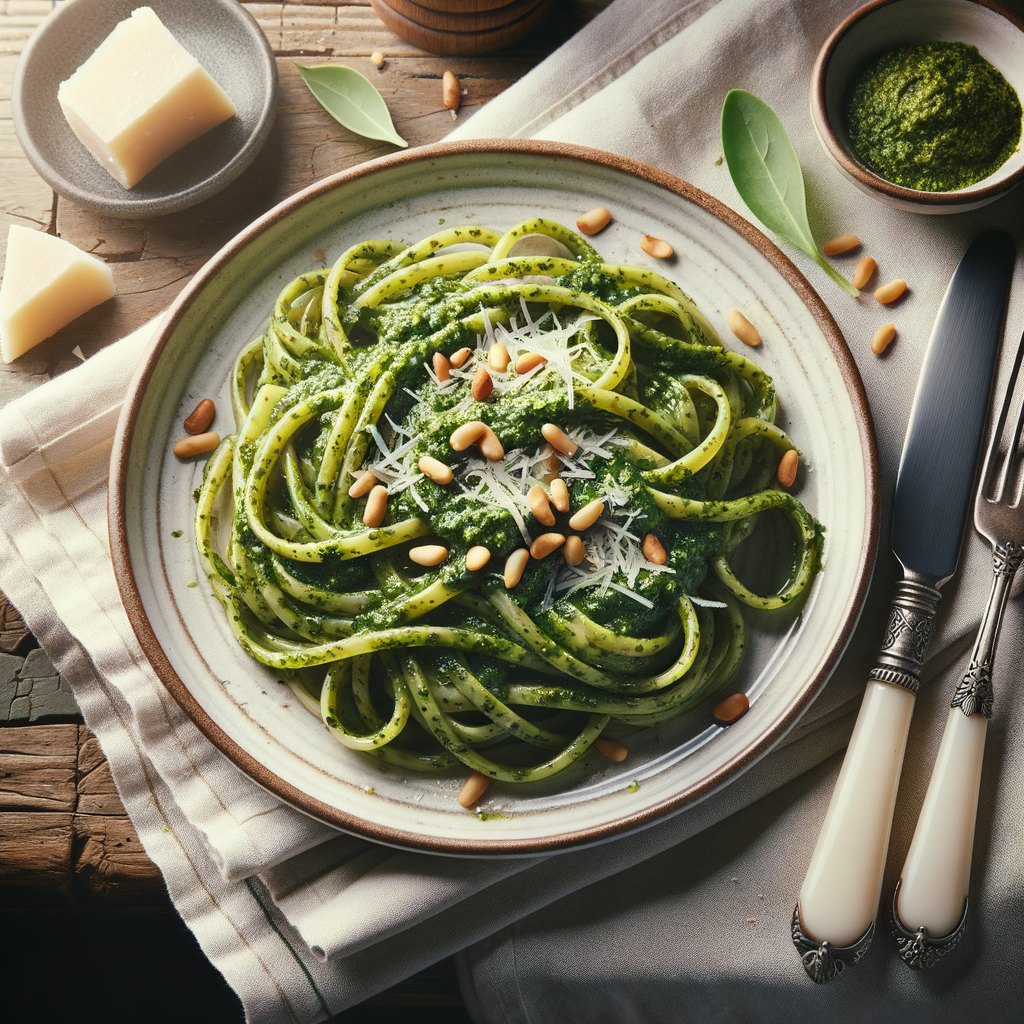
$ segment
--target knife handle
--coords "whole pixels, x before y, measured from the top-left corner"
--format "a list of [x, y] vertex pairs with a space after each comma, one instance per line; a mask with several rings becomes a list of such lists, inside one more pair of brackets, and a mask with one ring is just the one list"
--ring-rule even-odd
[[854, 730], [801, 892], [792, 923], [793, 938], [809, 976], [819, 984], [829, 980], [859, 960], [871, 940], [881, 889], [887, 848], [905, 748], [915, 701], [919, 674], [939, 599], [937, 589], [911, 578], [898, 584], [878, 662], [872, 670]]

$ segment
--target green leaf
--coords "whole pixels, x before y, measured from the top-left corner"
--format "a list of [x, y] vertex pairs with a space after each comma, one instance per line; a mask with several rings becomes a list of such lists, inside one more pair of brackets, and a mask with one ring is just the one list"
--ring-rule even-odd
[[782, 238], [811, 256], [834, 281], [854, 298], [861, 293], [834, 269], [817, 250], [808, 221], [803, 177], [799, 162], [785, 127], [769, 106], [748, 91], [733, 89], [727, 95], [722, 108], [721, 132], [724, 155], [734, 184], [749, 209], [763, 224]]
[[389, 142], [404, 149], [409, 145], [396, 131], [384, 99], [372, 83], [356, 70], [342, 65], [322, 65], [306, 67], [296, 64], [296, 68], [315, 98], [340, 124], [363, 137]]

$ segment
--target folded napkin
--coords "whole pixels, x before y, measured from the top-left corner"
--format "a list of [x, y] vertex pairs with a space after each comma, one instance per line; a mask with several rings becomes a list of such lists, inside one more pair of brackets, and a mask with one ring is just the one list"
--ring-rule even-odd
[[[880, 629], [895, 568], [883, 557], [871, 607], [840, 670], [800, 726], [760, 764], [712, 799], [645, 831], [589, 850], [547, 858], [476, 861], [403, 853], [340, 834], [289, 808], [241, 775], [199, 732], [167, 696], [139, 649], [120, 602], [109, 559], [105, 513], [107, 466], [114, 426], [133, 371], [153, 333], [150, 325], [7, 407], [0, 417], [0, 583], [73, 688], [88, 723], [101, 741], [128, 812], [149, 855], [164, 873], [172, 900], [206, 952], [241, 998], [250, 1021], [318, 1021], [495, 932], [462, 961], [478, 1020], [531, 1019], [537, 1010], [516, 973], [515, 936], [559, 935], [546, 976], [531, 959], [539, 989], [562, 988], [581, 960], [572, 935], [558, 933], [558, 914], [516, 925], [527, 915], [629, 868], [660, 877], [684, 850], [703, 843], [725, 871], [732, 848], [709, 838], [733, 831], [744, 807], [762, 822], [793, 807], [803, 844], [820, 822], [823, 798], [799, 779], [844, 746]], [[876, 207], [835, 176], [804, 129], [809, 55], [850, 3], [617, 1], [575, 40], [461, 128], [459, 135], [540, 134], [629, 153], [683, 175], [743, 212], [723, 167], [715, 166], [717, 111], [726, 86], [743, 84], [769, 99], [789, 126], [810, 178], [814, 228], [819, 237], [856, 229], [869, 241], [883, 268], [911, 278], [912, 293], [899, 309], [901, 336], [885, 361], [863, 354], [880, 317], [867, 299], [855, 304], [805, 260], [802, 264], [856, 347], [877, 417], [888, 498], [921, 354], [942, 290], [969, 237], [983, 224], [1003, 224], [1018, 207], [1004, 201], [987, 213], [929, 224]], [[987, 586], [985, 548], [972, 539], [960, 581], [948, 589], [929, 673], [939, 673], [963, 653]], [[760, 867], [777, 877], [787, 920], [807, 857], [790, 862], [784, 844], [758, 853]], [[610, 967], [598, 1006], [642, 1004], [649, 975], [635, 986]], [[665, 960], [668, 977], [731, 977], [720, 962], [695, 972]], [[622, 902], [660, 921], [661, 906], [651, 893], [635, 903]], [[748, 925], [728, 920], [721, 934], [724, 943], [748, 938]], [[998, 730], [994, 722], [989, 760], [999, 762]], [[756, 803], [796, 779], [797, 791]], [[763, 942], [786, 946], [786, 925]], [[678, 895], [688, 874], [669, 867]], [[784, 968], [803, 977], [791, 948]], [[1016, 297], [1010, 323], [1020, 323], [1021, 297]]]
[[[459, 957], [465, 992], [477, 1022], [641, 1021], [695, 1019], [930, 1021], [1019, 1018], [1024, 982], [1005, 962], [1016, 959], [1024, 937], [1020, 829], [1024, 805], [1019, 783], [1024, 757], [1024, 731], [1011, 706], [1024, 654], [1024, 612], [1015, 601], [1008, 610], [995, 673], [997, 713], [990, 725], [973, 875], [971, 923], [961, 947], [930, 976], [914, 975], [900, 963], [883, 928], [860, 967], [823, 991], [807, 982], [789, 939], [789, 921], [841, 762], [839, 757], [695, 838], [498, 932]], [[853, 350], [869, 396], [879, 441], [883, 496], [881, 553], [862, 623], [819, 704], [855, 709], [881, 634], [897, 566], [888, 549], [891, 496], [918, 372], [943, 290], [970, 240], [985, 227], [1009, 230], [1024, 251], [1024, 189], [969, 215], [930, 217], [896, 211], [862, 194], [833, 167], [815, 137], [808, 109], [810, 73], [817, 51], [834, 27], [861, 4], [855, 0], [618, 0], [555, 54], [457, 130], [454, 137], [531, 137], [595, 146], [650, 163], [677, 174], [749, 217], [721, 159], [719, 111], [729, 88], [747, 88], [768, 102], [786, 125], [806, 174], [811, 226], [817, 239], [855, 232], [879, 265], [877, 284], [904, 276], [910, 293], [889, 311], [866, 295], [856, 302], [843, 295], [807, 256], [787, 250], [825, 300]], [[955, 684], [961, 675], [990, 582], [988, 547], [971, 531], [963, 549], [958, 577], [946, 587], [913, 728], [893, 833], [884, 899], [890, 899], [920, 808]], [[1000, 384], [1024, 322], [1024, 275], [1018, 258]], [[868, 341], [888, 319], [898, 324], [898, 339], [882, 359], [869, 352]], [[857, 256], [837, 261], [851, 273]]]

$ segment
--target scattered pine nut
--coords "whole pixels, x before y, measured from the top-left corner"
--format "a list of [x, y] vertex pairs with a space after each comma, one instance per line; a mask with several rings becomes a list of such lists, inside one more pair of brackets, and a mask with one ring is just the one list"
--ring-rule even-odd
[[422, 566], [431, 567], [439, 565], [447, 559], [449, 552], [447, 548], [442, 545], [422, 545], [411, 548], [408, 553], [410, 560]]
[[642, 549], [644, 555], [647, 560], [658, 565], [664, 565], [667, 559], [667, 554], [663, 545], [659, 538], [655, 534], [648, 533], [645, 537], [643, 542]]
[[318, 262], [325, 262], [327, 254], [325, 250], [321, 248], [314, 249], [313, 258]]
[[538, 353], [528, 352], [520, 355], [515, 361], [514, 368], [517, 375], [522, 375], [527, 373], [535, 368], [548, 362], [547, 358]]
[[722, 724], [728, 725], [733, 723], [745, 714], [749, 708], [749, 700], [745, 693], [736, 693], [717, 703], [712, 710], [713, 717]]
[[546, 423], [541, 428], [542, 435], [557, 451], [569, 457], [574, 457], [579, 447], [566, 433], [554, 424]]
[[363, 515], [362, 520], [364, 524], [372, 528], [378, 528], [382, 523], [386, 514], [388, 495], [386, 487], [378, 484], [373, 487], [369, 493]]
[[481, 546], [474, 546], [470, 548], [465, 557], [465, 562], [467, 569], [474, 572], [483, 568], [489, 561], [491, 557], [491, 552], [487, 547]]
[[856, 235], [848, 234], [833, 237], [823, 245], [822, 250], [825, 255], [830, 256], [842, 254], [852, 251], [860, 246], [860, 240]]
[[577, 219], [576, 226], [581, 233], [588, 236], [596, 234], [606, 227], [611, 219], [611, 213], [606, 207], [600, 206], [587, 212]]
[[666, 241], [646, 234], [641, 237], [640, 245], [641, 249], [650, 256], [657, 259], [665, 259], [671, 257], [674, 251], [673, 247]]
[[504, 449], [498, 437], [490, 427], [485, 427], [484, 431], [477, 444], [480, 451], [488, 461], [495, 462], [501, 461], [505, 455]]
[[535, 518], [544, 526], [555, 526], [555, 516], [551, 508], [547, 493], [542, 486], [536, 485], [531, 487], [527, 495], [527, 502]]
[[374, 51], [370, 56], [371, 63], [378, 68], [382, 68], [385, 62], [385, 58], [382, 52], [378, 51]]
[[879, 355], [883, 353], [894, 339], [896, 334], [896, 329], [895, 325], [891, 323], [887, 323], [878, 329], [871, 341], [870, 345], [872, 352]]
[[584, 560], [586, 553], [586, 547], [584, 541], [578, 535], [571, 535], [567, 538], [563, 548], [563, 556], [566, 563], [571, 566], [579, 565]]
[[490, 349], [488, 355], [488, 360], [491, 367], [497, 372], [506, 373], [510, 360], [510, 355], [506, 346], [500, 342], [496, 342]]
[[570, 499], [568, 489], [564, 480], [560, 477], [555, 477], [550, 484], [550, 491], [551, 501], [558, 512], [565, 513], [569, 511], [570, 505]]
[[795, 482], [797, 474], [799, 459], [798, 452], [794, 449], [788, 449], [782, 456], [777, 471], [777, 478], [778, 482], [782, 487], [787, 488], [791, 487]]
[[564, 544], [566, 539], [565, 536], [559, 533], [544, 533], [533, 542], [529, 550], [530, 556], [537, 560], [545, 558]]
[[183, 425], [187, 433], [194, 435], [205, 433], [215, 416], [215, 404], [210, 398], [204, 398], [197, 405], [193, 411], [184, 421]]
[[482, 421], [470, 421], [455, 429], [450, 437], [450, 446], [456, 451], [462, 451], [476, 443], [487, 428]]
[[432, 360], [434, 373], [439, 382], [443, 382], [451, 379], [449, 359], [440, 352], [436, 352], [433, 356]]
[[365, 470], [358, 470], [354, 472], [355, 481], [350, 487], [348, 493], [351, 498], [359, 498], [369, 493], [377, 481], [375, 476], [372, 472]]
[[561, 470], [562, 464], [558, 454], [554, 448], [549, 444], [547, 444], [548, 453], [543, 463], [546, 474], [551, 477], [557, 476]]
[[895, 279], [874, 291], [874, 298], [879, 302], [883, 304], [889, 304], [900, 298], [907, 291], [907, 284], [905, 280], [901, 279]]
[[480, 366], [473, 378], [471, 386], [471, 393], [473, 398], [478, 401], [484, 401], [489, 397], [493, 390], [493, 381], [486, 367]]
[[215, 432], [206, 432], [187, 437], [176, 443], [173, 447], [173, 453], [180, 458], [185, 458], [212, 450], [217, 447], [220, 442], [220, 435]]
[[593, 525], [601, 515], [604, 509], [604, 499], [599, 498], [593, 500], [574, 514], [569, 520], [569, 524], [572, 529], [579, 531], [587, 529]]
[[434, 482], [443, 485], [448, 484], [453, 478], [452, 468], [432, 456], [422, 456], [418, 462], [418, 467], [421, 473]]
[[603, 737], [599, 737], [593, 744], [594, 748], [610, 760], [617, 762], [623, 761], [628, 755], [628, 748], [616, 741]]
[[853, 286], [858, 289], [863, 289], [875, 272], [877, 264], [875, 260], [869, 256], [864, 256], [858, 263], [853, 275], [852, 280]]
[[480, 800], [490, 785], [490, 778], [475, 770], [466, 779], [459, 793], [458, 801], [461, 806], [468, 809]]
[[728, 312], [727, 321], [730, 330], [739, 340], [751, 347], [756, 347], [762, 345], [762, 340], [758, 331], [742, 313], [735, 309]]
[[473, 354], [473, 350], [465, 346], [453, 353], [449, 359], [450, 366], [457, 368], [461, 368]]
[[384, 520], [384, 515], [387, 511], [387, 488], [381, 482], [373, 487], [367, 500], [367, 506], [362, 512], [362, 521], [368, 526], [378, 527]]
[[525, 548], [519, 548], [512, 552], [506, 561], [504, 569], [504, 582], [507, 589], [513, 589], [521, 580], [529, 560], [530, 554], [529, 550]]
[[453, 111], [458, 110], [461, 102], [461, 88], [459, 80], [455, 74], [450, 70], [444, 72], [442, 83], [442, 94], [444, 106]]

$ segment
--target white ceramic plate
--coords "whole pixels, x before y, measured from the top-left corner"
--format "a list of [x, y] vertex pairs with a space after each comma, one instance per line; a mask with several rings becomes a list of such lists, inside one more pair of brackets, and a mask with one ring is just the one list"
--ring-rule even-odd
[[[877, 466], [869, 410], [852, 357], [824, 305], [788, 259], [755, 228], [716, 201], [676, 178], [609, 154], [547, 142], [450, 143], [389, 157], [323, 181], [269, 212], [216, 255], [178, 299], [128, 397], [115, 445], [110, 506], [112, 547], [123, 596], [142, 646], [169, 690], [215, 744], [257, 781], [306, 812], [350, 832], [402, 847], [462, 855], [527, 854], [578, 847], [641, 827], [699, 800], [755, 764], [798, 720], [823, 685], [855, 626], [873, 565], [877, 526]], [[765, 339], [755, 358], [776, 380], [782, 403], [781, 421], [801, 446], [807, 471], [798, 496], [826, 526], [824, 568], [802, 606], [783, 613], [748, 614], [749, 650], [733, 687], [750, 695], [751, 711], [727, 730], [715, 725], [705, 708], [687, 720], [631, 737], [629, 759], [616, 765], [595, 753], [559, 777], [529, 786], [494, 783], [480, 806], [488, 820], [462, 809], [455, 800], [466, 770], [431, 776], [409, 775], [341, 746], [271, 673], [247, 657], [232, 639], [221, 608], [203, 581], [190, 537], [194, 489], [201, 482], [202, 460], [181, 462], [170, 453], [185, 418], [203, 396], [218, 400], [215, 430], [232, 432], [226, 377], [239, 347], [260, 334], [277, 294], [293, 277], [318, 265], [314, 252], [322, 248], [331, 262], [352, 243], [377, 237], [416, 241], [446, 223], [505, 228], [536, 214], [572, 225], [580, 213], [600, 203], [613, 211], [614, 221], [592, 241], [608, 260], [655, 267], [681, 284], [724, 336], [727, 310], [744, 310]], [[638, 246], [644, 232], [669, 240], [677, 254], [668, 264], [648, 258]]]

